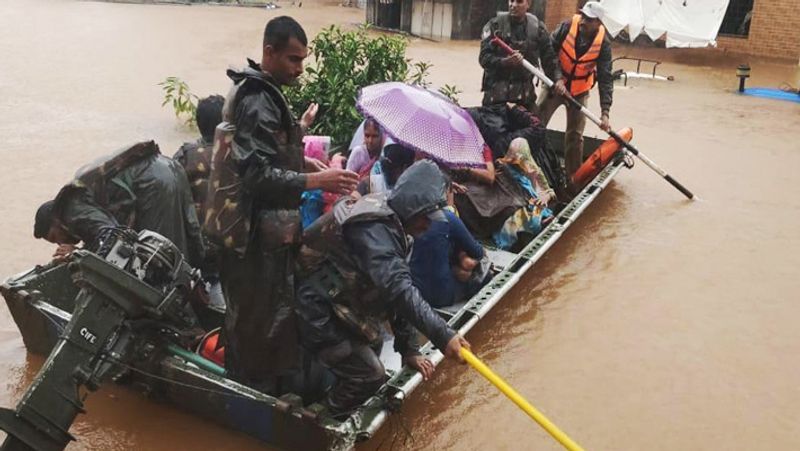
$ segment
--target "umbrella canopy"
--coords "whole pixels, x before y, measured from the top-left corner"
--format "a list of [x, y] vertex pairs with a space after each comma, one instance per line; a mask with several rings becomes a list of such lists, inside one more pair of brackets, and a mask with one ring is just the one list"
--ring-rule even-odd
[[627, 27], [631, 42], [643, 31], [654, 41], [666, 33], [666, 47], [703, 47], [716, 44], [715, 40], [730, 0], [600, 0], [605, 12], [602, 20], [610, 34], [614, 36]]
[[468, 113], [443, 95], [419, 87], [397, 82], [388, 82], [365, 87], [360, 90], [357, 106], [361, 113], [374, 118], [395, 141], [420, 152], [449, 167], [485, 167], [483, 156], [484, 141], [477, 126]]

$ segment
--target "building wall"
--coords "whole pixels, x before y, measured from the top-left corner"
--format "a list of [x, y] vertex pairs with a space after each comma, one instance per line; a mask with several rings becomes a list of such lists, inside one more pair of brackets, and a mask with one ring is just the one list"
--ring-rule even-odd
[[800, 16], [796, 11], [799, 0], [755, 0], [749, 33], [748, 37], [718, 36], [718, 48], [727, 51], [767, 57], [791, 60], [796, 62], [800, 61]]
[[[545, 13], [545, 24], [549, 32], [552, 32], [558, 24], [574, 15], [578, 9], [586, 0], [547, 0], [547, 3]], [[540, 0], [532, 0], [535, 2]]]
[[[800, 0], [754, 0], [754, 6], [749, 35], [745, 37], [719, 36], [717, 40], [718, 44], [718, 50], [774, 58], [778, 58], [800, 62], [800, 16], [796, 11]], [[557, 24], [573, 15], [586, 0], [547, 0], [547, 5], [545, 22], [548, 29], [552, 31]]]

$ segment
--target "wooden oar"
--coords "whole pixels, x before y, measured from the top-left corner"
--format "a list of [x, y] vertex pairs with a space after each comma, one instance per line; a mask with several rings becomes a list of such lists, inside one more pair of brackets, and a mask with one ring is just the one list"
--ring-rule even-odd
[[[606, 131], [606, 133], [617, 141], [622, 146], [637, 157], [688, 198], [693, 199], [695, 195], [673, 178], [662, 169], [654, 162], [636, 148], [613, 131]], [[543, 82], [549, 89], [555, 84], [543, 72], [528, 61], [523, 59], [523, 67]], [[568, 93], [564, 96], [573, 106], [577, 108], [588, 118], [600, 128], [601, 120], [589, 110], [578, 102]], [[492, 42], [500, 47], [509, 54], [514, 53], [513, 49], [497, 36], [492, 38]]]
[[532, 418], [565, 448], [571, 451], [584, 451], [581, 447], [571, 439], [555, 425], [496, 374], [489, 368], [470, 351], [464, 347], [461, 347], [460, 354], [464, 360], [500, 390], [505, 395]]

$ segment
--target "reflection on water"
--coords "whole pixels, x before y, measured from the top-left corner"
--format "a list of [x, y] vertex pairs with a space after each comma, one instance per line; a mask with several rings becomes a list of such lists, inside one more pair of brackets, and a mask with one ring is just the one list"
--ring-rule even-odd
[[[641, 163], [631, 171], [624, 171], [500, 305], [468, 335], [477, 354], [587, 449], [708, 449], [792, 449], [800, 444], [799, 408], [800, 334], [795, 324], [800, 260], [800, 213], [795, 174], [800, 162], [800, 106], [736, 95], [735, 67], [744, 59], [693, 52], [617, 48], [616, 54], [634, 54], [665, 60], [658, 73], [675, 75], [675, 82], [636, 80], [616, 89], [611, 119], [614, 127], [633, 126], [635, 145], [701, 197], [692, 204]], [[112, 4], [86, 2], [6, 0], [0, 4], [0, 104], [2, 147], [0, 275], [9, 275], [46, 260], [52, 247], [31, 238], [33, 213], [82, 163], [131, 141], [154, 138], [166, 155], [194, 136], [161, 107], [160, 81], [171, 74], [185, 79], [198, 95], [228, 92], [224, 69], [257, 55], [263, 25], [270, 16], [287, 13], [297, 16], [311, 35], [329, 23], [351, 24], [363, 18], [357, 10], [312, 5], [269, 12], [262, 9]], [[554, 441], [468, 367], [447, 362], [432, 381], [420, 389], [366, 449], [380, 446], [410, 449], [559, 449]], [[264, 449], [258, 442], [152, 401], [123, 387], [106, 386], [88, 398], [88, 412], [73, 427], [78, 440], [70, 449]], [[435, 85], [453, 84], [464, 90], [460, 103], [472, 106], [480, 101], [476, 42], [433, 43], [414, 39], [408, 54], [434, 63], [431, 78]], [[6, 381], [0, 390], [0, 404], [13, 407], [43, 359], [27, 355], [7, 309], [0, 309], [0, 372]], [[798, 67], [748, 59], [753, 69], [749, 86], [777, 86], [783, 81], [798, 85]], [[564, 114], [557, 111], [552, 126], [563, 129]], [[588, 104], [597, 111], [597, 97], [594, 93]], [[587, 134], [600, 134], [590, 125]]]

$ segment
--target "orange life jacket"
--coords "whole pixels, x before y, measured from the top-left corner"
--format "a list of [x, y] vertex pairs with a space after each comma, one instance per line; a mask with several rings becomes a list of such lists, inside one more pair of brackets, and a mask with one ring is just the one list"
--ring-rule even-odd
[[578, 33], [581, 15], [575, 15], [572, 20], [570, 30], [563, 42], [560, 49], [559, 54], [560, 67], [565, 78], [567, 88], [573, 97], [587, 92], [593, 87], [595, 80], [596, 66], [596, 62], [599, 57], [605, 34], [605, 28], [601, 25], [590, 47], [584, 54], [579, 57], [576, 54], [575, 46]]
[[[588, 157], [577, 171], [572, 176], [572, 181], [575, 186], [582, 188], [599, 174], [602, 170], [613, 158], [621, 146], [613, 137], [604, 142]], [[628, 142], [633, 138], [633, 132], [631, 128], [625, 128], [616, 133], [625, 141]]]
[[196, 351], [202, 357], [224, 367], [225, 363], [225, 347], [219, 344], [221, 328], [216, 328], [206, 334], [202, 339]]

